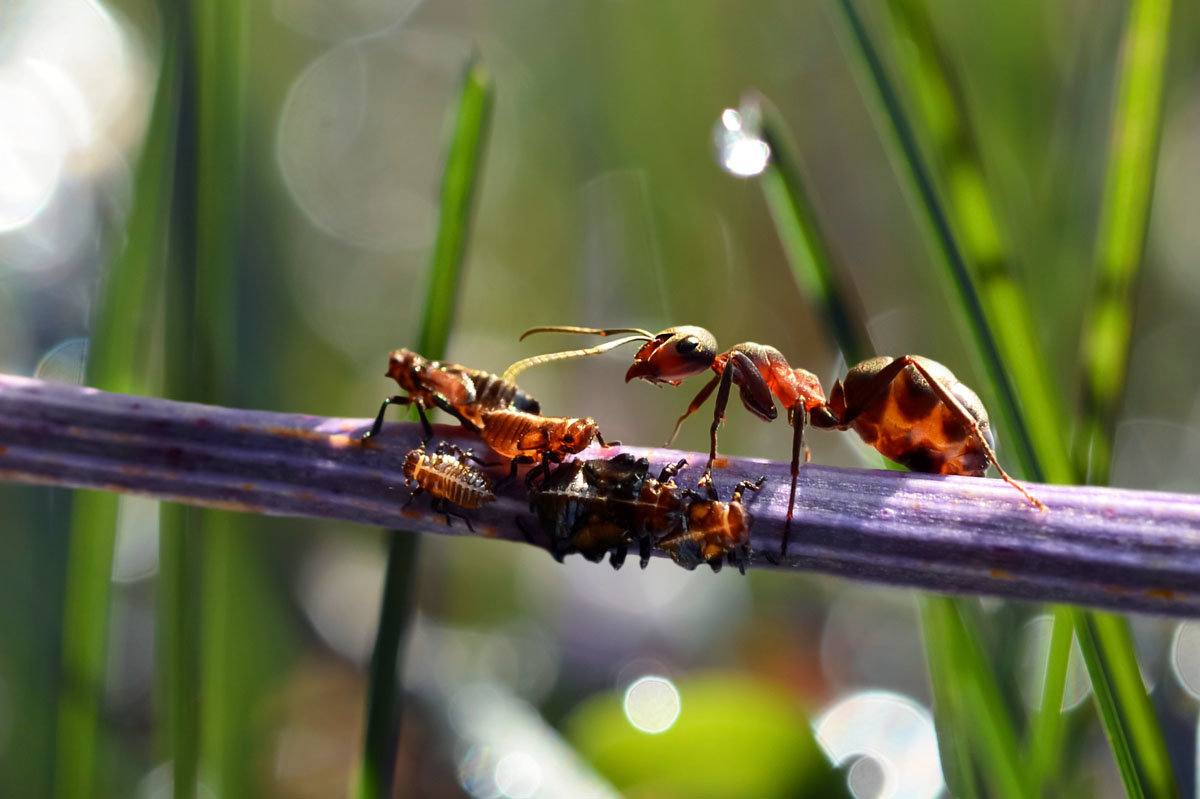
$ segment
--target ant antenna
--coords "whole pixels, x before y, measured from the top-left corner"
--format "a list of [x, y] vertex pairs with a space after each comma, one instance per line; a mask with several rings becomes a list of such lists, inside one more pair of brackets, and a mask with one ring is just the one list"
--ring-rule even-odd
[[[530, 367], [551, 362], [589, 356], [603, 353], [634, 341], [644, 342], [653, 340], [653, 337], [643, 331], [638, 331], [638, 335], [629, 336], [589, 348], [551, 353], [529, 357], [514, 363], [507, 368], [502, 376], [502, 380], [512, 382], [516, 375]], [[578, 328], [569, 331], [562, 328], [536, 328], [528, 332], [541, 332], [545, 331], [562, 332], [594, 332], [589, 329]], [[608, 333], [598, 333], [603, 335]]]
[[550, 332], [605, 336], [624, 333], [641, 335], [650, 340], [654, 336], [648, 331], [637, 328], [619, 328], [603, 329], [573, 326], [544, 326], [527, 329], [518, 340], [522, 341], [531, 334]]

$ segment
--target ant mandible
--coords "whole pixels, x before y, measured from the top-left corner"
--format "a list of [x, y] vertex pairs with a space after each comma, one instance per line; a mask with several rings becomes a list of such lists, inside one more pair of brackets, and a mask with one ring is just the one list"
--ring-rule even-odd
[[857, 364], [835, 383], [828, 401], [815, 374], [789, 365], [779, 349], [748, 341], [720, 353], [714, 335], [697, 326], [672, 327], [655, 335], [637, 328], [599, 329], [570, 326], [536, 327], [524, 333], [559, 332], [599, 335], [633, 334], [595, 347], [532, 357], [514, 364], [503, 374], [506, 380], [532, 365], [601, 353], [634, 341], [643, 342], [626, 374], [626, 382], [636, 378], [657, 384], [679, 385], [684, 379], [711, 370], [716, 374], [701, 388], [677, 422], [667, 446], [674, 440], [681, 426], [717, 390], [717, 398], [710, 433], [710, 453], [701, 481], [710, 481], [712, 465], [717, 455], [717, 432], [724, 418], [732, 385], [737, 384], [744, 407], [766, 422], [777, 418], [775, 399], [786, 409], [788, 421], [794, 428], [791, 467], [792, 480], [787, 519], [792, 520], [804, 425], [833, 430], [854, 430], [864, 441], [889, 458], [918, 472], [983, 476], [989, 463], [1034, 506], [1044, 512], [1047, 507], [1009, 476], [997, 461], [987, 413], [977, 395], [940, 363], [920, 356], [878, 357]]

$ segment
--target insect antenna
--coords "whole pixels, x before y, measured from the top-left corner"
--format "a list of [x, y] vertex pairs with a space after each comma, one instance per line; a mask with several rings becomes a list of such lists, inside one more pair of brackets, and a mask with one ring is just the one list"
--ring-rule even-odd
[[[516, 375], [533, 366], [556, 361], [565, 360], [600, 354], [634, 341], [645, 342], [654, 340], [648, 333], [643, 335], [644, 331], [638, 331], [638, 335], [629, 336], [589, 348], [550, 353], [534, 356], [515, 362], [506, 369], [502, 376], [502, 380], [512, 382]], [[543, 329], [533, 329], [538, 332]]]
[[575, 326], [542, 326], [528, 329], [522, 335], [519, 340], [523, 340], [530, 335], [538, 333], [563, 333], [606, 336], [620, 334], [636, 334], [652, 339], [652, 334], [648, 331], [637, 328], [614, 328], [604, 329]]

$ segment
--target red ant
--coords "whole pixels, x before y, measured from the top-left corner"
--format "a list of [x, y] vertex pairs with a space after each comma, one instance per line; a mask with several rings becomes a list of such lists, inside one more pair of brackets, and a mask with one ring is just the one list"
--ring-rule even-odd
[[780, 400], [794, 429], [791, 466], [792, 483], [787, 520], [791, 523], [805, 425], [832, 430], [855, 430], [863, 440], [887, 457], [919, 472], [983, 476], [989, 463], [1033, 505], [1044, 512], [1047, 507], [1011, 478], [997, 461], [987, 413], [977, 395], [941, 364], [920, 356], [880, 357], [861, 362], [835, 383], [828, 401], [816, 376], [805, 370], [791, 367], [776, 348], [747, 341], [720, 353], [714, 335], [696, 326], [673, 327], [655, 335], [637, 328], [599, 329], [566, 326], [534, 328], [526, 332], [563, 332], [602, 335], [629, 333], [633, 335], [591, 348], [537, 356], [511, 365], [504, 375], [505, 380], [534, 364], [601, 353], [632, 341], [644, 341], [626, 375], [626, 382], [637, 377], [652, 383], [680, 384], [683, 380], [711, 369], [716, 375], [700, 390], [679, 418], [667, 446], [673, 441], [685, 419], [701, 407], [715, 389], [718, 393], [710, 435], [710, 452], [701, 483], [711, 480], [711, 467], [717, 455], [717, 431], [724, 419], [731, 386], [737, 384], [744, 407], [766, 422], [777, 417], [774, 399]]

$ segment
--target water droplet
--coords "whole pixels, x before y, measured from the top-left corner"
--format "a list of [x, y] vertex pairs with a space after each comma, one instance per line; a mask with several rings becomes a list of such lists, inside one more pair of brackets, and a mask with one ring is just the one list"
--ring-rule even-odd
[[714, 141], [718, 161], [725, 170], [739, 177], [752, 177], [762, 173], [770, 161], [770, 146], [760, 137], [757, 112], [749, 109], [738, 110], [727, 108], [722, 113], [714, 129]]

